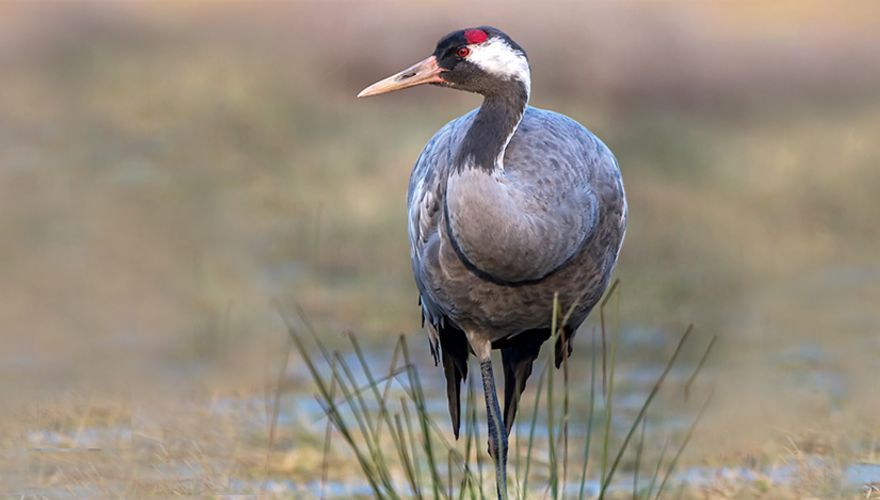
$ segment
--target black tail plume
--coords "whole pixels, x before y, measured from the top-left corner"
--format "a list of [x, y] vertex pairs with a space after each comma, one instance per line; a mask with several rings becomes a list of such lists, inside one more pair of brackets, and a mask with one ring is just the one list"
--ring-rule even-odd
[[506, 340], [500, 345], [505, 384], [504, 417], [505, 425], [508, 436], [511, 431], [516, 415], [520, 397], [526, 385], [527, 380], [531, 374], [534, 360], [538, 357], [541, 345], [550, 337], [550, 329], [537, 329], [523, 332], [512, 338]]
[[451, 326], [451, 322], [446, 321], [444, 325], [438, 327], [438, 333], [442, 355], [442, 359], [447, 385], [447, 392], [448, 406], [455, 436], [458, 440], [460, 427], [460, 402], [461, 382], [466, 379], [468, 370], [467, 363], [469, 352], [469, 346], [466, 336], [463, 331]]

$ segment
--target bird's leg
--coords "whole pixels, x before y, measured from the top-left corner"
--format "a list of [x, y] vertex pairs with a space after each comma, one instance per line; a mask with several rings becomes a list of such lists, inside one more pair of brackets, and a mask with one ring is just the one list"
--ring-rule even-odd
[[507, 499], [507, 477], [506, 472], [508, 441], [496, 392], [491, 359], [488, 355], [480, 361], [484, 393], [486, 403], [488, 419], [489, 451], [493, 458], [495, 463], [496, 478], [498, 499]]

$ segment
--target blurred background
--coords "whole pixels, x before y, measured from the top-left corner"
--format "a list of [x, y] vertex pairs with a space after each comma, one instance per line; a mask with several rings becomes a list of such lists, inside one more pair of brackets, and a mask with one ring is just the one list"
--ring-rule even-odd
[[[405, 230], [405, 192], [410, 168], [424, 144], [442, 124], [480, 104], [478, 96], [424, 87], [366, 101], [353, 98], [361, 88], [426, 56], [444, 33], [467, 26], [490, 24], [502, 28], [529, 52], [533, 80], [532, 105], [569, 114], [601, 137], [618, 156], [629, 198], [630, 224], [617, 273], [621, 281], [620, 324], [633, 345], [650, 338], [654, 350], [669, 351], [686, 325], [693, 322], [702, 340], [719, 334], [719, 345], [707, 369], [717, 396], [691, 452], [693, 459], [726, 461], [791, 446], [785, 437], [809, 435], [811, 446], [873, 454], [877, 451], [875, 378], [880, 357], [880, 41], [880, 4], [873, 2], [595, 2], [552, 4], [410, 2], [168, 2], [147, 3], [3, 2], [0, 7], [0, 386], [3, 452], [0, 467], [15, 469], [20, 485], [64, 480], [36, 468], [42, 459], [27, 450], [46, 447], [97, 419], [115, 431], [94, 438], [101, 442], [159, 433], [182, 442], [212, 419], [240, 428], [192, 401], [226, 401], [228, 394], [259, 394], [280, 368], [286, 338], [277, 310], [301, 310], [332, 345], [349, 330], [378, 353], [402, 332], [424, 350]], [[308, 473], [305, 456], [293, 437], [285, 448], [297, 471]], [[588, 360], [588, 335], [582, 335], [574, 350]], [[178, 421], [140, 418], [141, 414], [179, 415]], [[237, 430], [224, 443], [247, 443]]]

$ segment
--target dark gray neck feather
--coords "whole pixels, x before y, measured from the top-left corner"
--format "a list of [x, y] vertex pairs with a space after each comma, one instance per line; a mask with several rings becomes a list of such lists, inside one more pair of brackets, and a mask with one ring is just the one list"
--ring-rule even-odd
[[492, 172], [496, 167], [496, 161], [503, 158], [503, 154], [522, 117], [528, 102], [528, 91], [524, 84], [515, 79], [501, 83], [498, 89], [490, 93], [486, 93], [484, 101], [470, 128], [462, 141], [456, 156], [455, 168], [459, 171], [469, 168], [476, 168]]

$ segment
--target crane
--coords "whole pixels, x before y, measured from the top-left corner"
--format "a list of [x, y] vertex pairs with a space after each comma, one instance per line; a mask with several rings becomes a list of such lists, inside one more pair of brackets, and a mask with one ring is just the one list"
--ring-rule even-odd
[[[530, 67], [525, 50], [502, 31], [488, 25], [451, 32], [439, 41], [432, 55], [406, 69], [365, 88], [357, 97], [373, 96], [425, 84], [478, 93], [485, 97], [480, 107], [449, 122], [430, 139], [415, 163], [408, 186], [408, 230], [412, 268], [419, 294], [423, 325], [427, 319], [431, 350], [435, 364], [442, 363], [447, 382], [447, 398], [454, 434], [459, 437], [461, 382], [467, 378], [469, 354], [475, 354], [480, 366], [488, 421], [489, 453], [494, 458], [498, 498], [506, 498], [507, 439], [516, 416], [518, 401], [543, 343], [550, 338], [554, 304], [569, 314], [559, 330], [555, 350], [556, 368], [571, 351], [574, 334], [604, 293], [619, 255], [626, 229], [627, 205], [620, 170], [615, 157], [602, 141], [576, 121], [560, 113], [528, 106], [531, 90]], [[504, 412], [499, 406], [491, 357], [492, 349], [500, 349], [504, 380]]]

